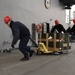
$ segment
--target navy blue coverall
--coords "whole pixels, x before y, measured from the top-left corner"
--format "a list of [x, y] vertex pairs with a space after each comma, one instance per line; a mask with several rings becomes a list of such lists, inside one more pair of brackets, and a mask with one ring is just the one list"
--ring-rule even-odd
[[70, 30], [70, 32], [72, 36], [71, 36], [74, 41], [75, 39], [75, 23]]
[[15, 21], [17, 22], [11, 21], [10, 26], [11, 29], [13, 34], [13, 38], [12, 45], [14, 46], [20, 38], [19, 49], [23, 54], [25, 58], [28, 58], [29, 55], [27, 54], [32, 53], [32, 51], [28, 45], [27, 47], [27, 44], [30, 38], [30, 32], [28, 28], [23, 24], [21, 22]]
[[66, 32], [64, 27], [62, 26], [64, 25], [59, 24], [57, 25], [55, 25], [51, 31], [52, 32], [54, 32], [56, 29], [60, 34], [63, 30], [63, 32]]

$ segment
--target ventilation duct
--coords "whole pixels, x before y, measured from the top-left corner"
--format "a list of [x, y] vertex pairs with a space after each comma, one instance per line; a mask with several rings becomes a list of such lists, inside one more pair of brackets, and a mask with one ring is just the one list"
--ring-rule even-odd
[[59, 0], [59, 1], [65, 8], [66, 9], [70, 9], [71, 7], [71, 6], [75, 4], [75, 0]]

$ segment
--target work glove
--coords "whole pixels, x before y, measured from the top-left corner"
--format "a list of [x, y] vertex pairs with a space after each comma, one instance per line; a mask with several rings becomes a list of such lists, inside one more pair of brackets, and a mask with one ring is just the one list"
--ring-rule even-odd
[[15, 45], [11, 44], [11, 47], [14, 48], [14, 46]]

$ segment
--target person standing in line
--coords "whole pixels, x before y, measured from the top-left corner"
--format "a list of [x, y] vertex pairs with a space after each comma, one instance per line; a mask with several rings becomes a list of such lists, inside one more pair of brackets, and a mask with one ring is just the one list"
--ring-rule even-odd
[[24, 57], [20, 59], [22, 61], [29, 60], [29, 58], [33, 55], [34, 51], [35, 50], [31, 50], [29, 46], [27, 46], [28, 41], [29, 43], [30, 36], [30, 32], [28, 28], [22, 23], [18, 21], [16, 21], [14, 22], [10, 16], [5, 16], [4, 19], [5, 24], [11, 28], [13, 36], [13, 38], [11, 46], [12, 47], [14, 48], [14, 45], [18, 42], [16, 41], [20, 40], [19, 47], [20, 52], [21, 51], [24, 56]]

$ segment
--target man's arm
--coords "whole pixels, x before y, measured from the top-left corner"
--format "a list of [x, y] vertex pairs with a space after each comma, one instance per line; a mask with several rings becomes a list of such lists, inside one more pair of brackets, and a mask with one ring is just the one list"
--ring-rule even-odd
[[16, 44], [18, 40], [20, 35], [20, 31], [18, 26], [14, 26], [16, 27], [13, 27], [13, 38], [12, 45], [15, 45]]
[[64, 29], [63, 25], [61, 25], [62, 31], [66, 32], [65, 27]]

